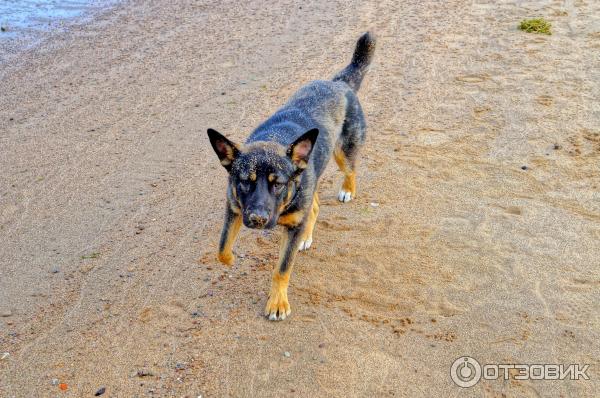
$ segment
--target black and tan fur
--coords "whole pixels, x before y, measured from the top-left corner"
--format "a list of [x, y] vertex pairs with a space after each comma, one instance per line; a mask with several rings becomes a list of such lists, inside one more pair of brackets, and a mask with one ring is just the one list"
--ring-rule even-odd
[[312, 242], [312, 235], [319, 210], [319, 201], [317, 191], [318, 180], [332, 155], [345, 177], [337, 199], [346, 203], [356, 196], [355, 170], [359, 150], [365, 141], [366, 123], [363, 112], [356, 94], [372, 59], [376, 42], [372, 34], [364, 33], [358, 41], [351, 63], [331, 80], [311, 82], [299, 89], [281, 109], [254, 130], [243, 146], [233, 143], [215, 130], [208, 129], [210, 141], [222, 164], [229, 173], [225, 220], [220, 242], [218, 260], [230, 266], [234, 261], [232, 248], [242, 223], [250, 228], [272, 228], [276, 225], [282, 225], [284, 230], [278, 265], [274, 269], [270, 293], [265, 312], [270, 320], [284, 320], [290, 313], [287, 291], [291, 271], [297, 251], [308, 249]]

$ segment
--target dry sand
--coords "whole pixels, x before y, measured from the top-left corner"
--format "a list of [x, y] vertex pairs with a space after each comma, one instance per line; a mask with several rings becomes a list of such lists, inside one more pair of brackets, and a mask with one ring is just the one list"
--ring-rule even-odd
[[[276, 2], [205, 2], [133, 0], [7, 62], [0, 71], [0, 349], [11, 354], [0, 361], [0, 397], [91, 396], [103, 385], [107, 396], [219, 397], [224, 396], [388, 396], [591, 397], [600, 395], [600, 3], [596, 1], [459, 2], [409, 1]], [[231, 270], [213, 261], [221, 225], [226, 175], [209, 145], [204, 130], [212, 126], [240, 141], [305, 81], [329, 77], [347, 63], [359, 32], [372, 28], [379, 36], [378, 56], [360, 93], [369, 124], [368, 140], [358, 175], [359, 199], [343, 206], [335, 200], [341, 178], [331, 163], [319, 190], [323, 202], [312, 249], [299, 255], [290, 289], [292, 317], [274, 324], [262, 318], [272, 263], [276, 262], [278, 234], [243, 230], [235, 250], [241, 257]], [[450, 380], [449, 366], [461, 355], [471, 355], [483, 363], [590, 363], [590, 381], [482, 381], [471, 389], [460, 389]], [[515, 28], [522, 18], [544, 16], [554, 24], [553, 36], [527, 34]], [[65, 393], [51, 383], [54, 378], [68, 385]]]

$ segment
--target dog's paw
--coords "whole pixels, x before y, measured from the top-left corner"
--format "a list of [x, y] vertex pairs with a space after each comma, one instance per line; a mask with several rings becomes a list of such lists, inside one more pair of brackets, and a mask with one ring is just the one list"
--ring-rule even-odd
[[232, 252], [220, 252], [217, 257], [220, 262], [226, 265], [231, 266], [233, 265], [235, 261], [235, 257]]
[[274, 321], [287, 319], [285, 318], [290, 315], [291, 311], [287, 296], [287, 291], [283, 289], [276, 290], [272, 289], [267, 302], [265, 309], [265, 314], [269, 320]]
[[352, 193], [348, 191], [346, 191], [342, 189], [342, 190], [339, 191], [338, 196], [338, 200], [341, 202], [346, 203], [352, 200]]
[[305, 240], [302, 240], [299, 246], [299, 251], [307, 250], [311, 247], [313, 239], [311, 238], [313, 237], [310, 237]]

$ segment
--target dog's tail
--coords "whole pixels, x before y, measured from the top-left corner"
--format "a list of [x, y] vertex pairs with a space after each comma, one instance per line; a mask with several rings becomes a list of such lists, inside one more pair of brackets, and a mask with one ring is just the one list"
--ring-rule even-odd
[[332, 80], [335, 81], [342, 81], [348, 84], [354, 92], [357, 92], [373, 58], [376, 45], [376, 40], [374, 35], [370, 32], [366, 32], [358, 39], [351, 62], [348, 66], [334, 76]]

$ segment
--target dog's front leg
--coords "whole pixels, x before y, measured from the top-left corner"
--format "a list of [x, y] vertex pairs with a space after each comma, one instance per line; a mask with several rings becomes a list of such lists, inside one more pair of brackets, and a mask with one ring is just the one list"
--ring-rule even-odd
[[273, 271], [271, 289], [265, 310], [265, 314], [269, 320], [283, 320], [290, 315], [291, 311], [287, 295], [287, 290], [293, 265], [298, 249], [300, 243], [303, 225], [287, 227], [283, 234], [279, 262]]
[[223, 263], [230, 266], [234, 264], [235, 258], [232, 251], [232, 248], [241, 226], [242, 221], [242, 217], [240, 213], [233, 210], [229, 202], [228, 201], [226, 211], [224, 224], [220, 240], [218, 260]]

